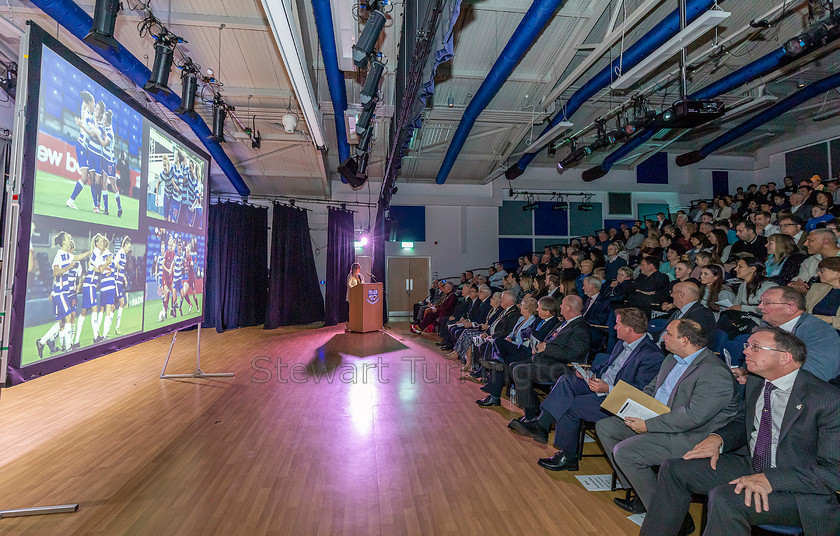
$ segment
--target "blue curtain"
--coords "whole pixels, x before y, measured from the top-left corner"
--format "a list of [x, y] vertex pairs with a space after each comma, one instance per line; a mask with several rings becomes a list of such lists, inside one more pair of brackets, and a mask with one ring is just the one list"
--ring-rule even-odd
[[228, 329], [261, 324], [264, 322], [268, 275], [267, 254], [267, 237], [268, 211], [264, 208], [228, 202], [210, 205], [209, 215], [206, 281], [204, 327], [215, 327], [218, 333]]
[[273, 329], [280, 326], [306, 324], [324, 320], [324, 303], [320, 288], [314, 258], [306, 210], [275, 203], [273, 210], [270, 271], [269, 282], [269, 295], [265, 318], [264, 329]]
[[328, 212], [327, 260], [326, 273], [325, 304], [326, 311], [325, 326], [332, 326], [348, 320], [349, 316], [348, 304], [346, 300], [347, 284], [347, 276], [355, 259], [354, 243], [354, 217], [351, 211], [329, 207]]

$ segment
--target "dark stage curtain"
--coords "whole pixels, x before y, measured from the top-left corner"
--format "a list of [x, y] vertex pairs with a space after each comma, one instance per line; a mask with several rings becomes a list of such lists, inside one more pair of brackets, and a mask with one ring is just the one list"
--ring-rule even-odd
[[272, 240], [269, 285], [269, 296], [265, 319], [265, 329], [273, 329], [280, 326], [306, 324], [324, 320], [324, 305], [315, 265], [307, 214], [305, 210], [275, 203], [273, 211]]
[[[372, 272], [377, 281], [385, 283], [386, 272], [386, 245], [385, 214], [380, 201], [374, 224], [374, 226], [371, 230], [371, 239], [373, 242]], [[387, 288], [382, 300], [383, 314], [383, 319], [388, 319], [387, 296]]]
[[268, 280], [267, 247], [268, 212], [265, 208], [227, 202], [210, 205], [207, 245], [207, 259], [204, 326], [215, 327], [218, 333], [228, 329], [260, 324], [264, 322]]
[[325, 326], [331, 326], [349, 320], [349, 310], [347, 300], [347, 278], [351, 266], [355, 259], [354, 243], [354, 217], [352, 212], [340, 209], [329, 207], [328, 212], [327, 262], [326, 273], [325, 304], [326, 311]]

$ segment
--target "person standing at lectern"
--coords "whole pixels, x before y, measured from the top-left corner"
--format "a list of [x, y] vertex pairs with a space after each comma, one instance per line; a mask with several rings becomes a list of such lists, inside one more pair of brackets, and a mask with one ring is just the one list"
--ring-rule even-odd
[[346, 301], [349, 302], [349, 293], [351, 288], [357, 285], [365, 282], [362, 274], [360, 273], [361, 267], [359, 263], [352, 263], [350, 272], [347, 277], [347, 286]]

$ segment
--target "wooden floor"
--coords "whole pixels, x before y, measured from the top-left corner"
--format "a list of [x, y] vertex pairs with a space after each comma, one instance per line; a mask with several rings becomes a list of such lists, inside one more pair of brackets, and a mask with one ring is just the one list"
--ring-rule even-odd
[[[78, 513], [0, 520], [1, 535], [233, 535], [420, 535], [571, 534], [633, 535], [639, 530], [611, 501], [619, 493], [585, 491], [573, 475], [608, 473], [604, 458], [583, 458], [580, 473], [544, 471], [536, 459], [553, 454], [553, 448], [513, 434], [505, 424], [517, 415], [505, 399], [502, 408], [480, 409], [473, 401], [483, 396], [477, 383], [460, 381], [455, 363], [442, 358], [429, 335], [412, 336], [404, 323], [385, 334], [345, 334], [341, 328], [243, 329], [220, 334], [206, 328], [202, 333], [202, 368], [208, 372], [236, 372], [234, 380], [160, 380], [158, 376], [170, 339], [163, 338], [2, 391], [0, 398], [0, 509], [79, 502]], [[169, 372], [191, 372], [194, 368], [196, 331], [180, 334]]]

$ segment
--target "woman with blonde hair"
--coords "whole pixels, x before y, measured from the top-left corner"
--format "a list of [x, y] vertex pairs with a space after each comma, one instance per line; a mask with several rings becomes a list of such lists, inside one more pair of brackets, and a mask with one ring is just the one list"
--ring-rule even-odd
[[361, 268], [360, 263], [354, 262], [351, 266], [350, 272], [347, 277], [347, 286], [346, 301], [350, 302], [349, 301], [349, 293], [351, 288], [359, 284], [364, 283], [364, 278], [360, 272]]
[[804, 254], [800, 253], [793, 238], [785, 234], [774, 234], [767, 238], [766, 248], [769, 254], [766, 264], [766, 274], [767, 278], [783, 286], [791, 282], [798, 275], [802, 262], [808, 257]]

